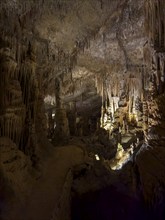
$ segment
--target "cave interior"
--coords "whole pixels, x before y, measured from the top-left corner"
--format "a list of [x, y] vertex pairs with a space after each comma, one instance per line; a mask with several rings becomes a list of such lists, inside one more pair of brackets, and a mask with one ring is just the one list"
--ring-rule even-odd
[[164, 0], [38, 0], [0, 0], [0, 7], [0, 174], [0, 219], [5, 220], [137, 220], [165, 220], [165, 29], [165, 5]]

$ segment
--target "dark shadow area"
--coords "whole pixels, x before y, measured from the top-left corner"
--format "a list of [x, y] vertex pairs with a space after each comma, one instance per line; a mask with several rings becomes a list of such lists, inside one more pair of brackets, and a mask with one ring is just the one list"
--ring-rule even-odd
[[160, 220], [164, 219], [162, 211], [161, 214], [157, 211], [155, 215], [153, 210], [152, 213], [146, 209], [142, 200], [129, 196], [119, 191], [114, 187], [110, 186], [99, 191], [91, 192], [81, 196], [82, 197], [77, 197], [73, 198], [72, 203], [72, 220], [121, 220], [119, 219], [128, 220]]

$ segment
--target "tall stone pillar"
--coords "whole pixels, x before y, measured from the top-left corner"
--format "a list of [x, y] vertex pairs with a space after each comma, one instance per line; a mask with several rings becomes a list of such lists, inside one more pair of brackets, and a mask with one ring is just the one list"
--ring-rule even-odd
[[34, 156], [36, 148], [37, 143], [36, 142], [36, 115], [40, 113], [36, 113], [37, 106], [39, 94], [38, 80], [36, 74], [36, 53], [35, 44], [33, 44], [29, 42], [29, 44], [26, 50], [22, 52], [24, 54], [24, 58], [20, 66], [19, 73], [19, 80], [21, 85], [23, 101], [25, 106], [26, 106], [26, 116], [24, 128], [22, 135], [21, 146], [23, 151], [28, 155], [32, 157]]
[[55, 90], [56, 104], [56, 108], [55, 121], [56, 125], [54, 133], [53, 141], [54, 145], [57, 145], [66, 144], [68, 141], [70, 133], [69, 130], [68, 117], [67, 119], [66, 109], [64, 107], [62, 97], [62, 80], [60, 78], [56, 78], [55, 83]]
[[70, 102], [69, 105], [70, 103], [70, 107], [67, 114], [68, 118], [69, 125], [70, 135], [75, 136], [76, 134], [76, 119], [77, 115], [76, 110], [76, 102]]
[[148, 106], [146, 100], [143, 100], [143, 128], [144, 134], [145, 136], [148, 128]]

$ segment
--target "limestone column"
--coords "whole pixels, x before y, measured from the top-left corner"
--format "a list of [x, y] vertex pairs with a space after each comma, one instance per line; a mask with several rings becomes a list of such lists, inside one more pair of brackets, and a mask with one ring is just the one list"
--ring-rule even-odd
[[71, 102], [69, 103], [70, 107], [68, 110], [67, 117], [68, 115], [68, 120], [70, 133], [72, 136], [76, 135], [76, 116], [77, 118], [76, 109], [76, 102]]
[[[27, 155], [31, 156], [32, 157], [35, 153], [36, 147], [37, 149], [36, 132], [36, 115], [37, 115], [38, 118], [39, 112], [36, 114], [37, 105], [38, 105], [38, 100], [40, 103], [39, 96], [39, 90], [38, 81], [36, 73], [36, 50], [35, 43], [29, 42], [28, 46], [22, 51], [24, 59], [23, 59], [19, 70], [20, 74], [19, 75], [19, 79], [21, 86], [24, 105], [26, 106], [26, 119], [23, 132], [22, 131], [22, 136], [21, 147]], [[40, 123], [40, 127], [42, 128], [42, 126]], [[39, 127], [38, 124], [37, 127]]]
[[143, 100], [143, 130], [145, 135], [146, 133], [146, 132], [148, 128], [148, 106], [146, 100]]
[[65, 110], [62, 98], [62, 92], [63, 88], [62, 79], [59, 77], [55, 79], [55, 92], [56, 104], [56, 108], [55, 121], [56, 125], [54, 133], [53, 142], [55, 145], [62, 144], [66, 144], [68, 141], [70, 133], [69, 128], [68, 120], [66, 112], [66, 108]]
[[137, 116], [137, 125], [138, 127], [142, 127], [143, 125], [143, 123], [142, 114], [143, 116], [142, 111], [142, 103], [140, 98], [138, 96], [136, 99], [135, 108]]

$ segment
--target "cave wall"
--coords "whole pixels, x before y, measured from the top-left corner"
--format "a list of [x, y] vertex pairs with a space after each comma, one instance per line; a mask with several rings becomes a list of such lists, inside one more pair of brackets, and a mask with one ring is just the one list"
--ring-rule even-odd
[[22, 52], [25, 54], [21, 54], [22, 58], [21, 64], [18, 63], [15, 56], [16, 52], [12, 46], [10, 42], [11, 38], [5, 39], [1, 38], [1, 91], [2, 89], [1, 96], [1, 137], [7, 137], [17, 144], [19, 149], [23, 151], [23, 152], [32, 156], [33, 152], [32, 146], [28, 146], [30, 141], [30, 136], [35, 128], [36, 108], [37, 101], [38, 95], [38, 86], [35, 73], [35, 58], [30, 45]]
[[144, 197], [148, 204], [158, 208], [163, 217], [162, 209], [163, 211], [163, 199], [165, 194], [164, 187], [165, 165], [163, 161], [165, 156], [164, 152], [165, 141], [164, 143], [165, 132], [164, 127], [165, 123], [164, 119], [165, 115], [164, 107], [165, 101], [164, 87], [165, 73], [164, 66], [165, 62], [164, 58], [165, 54], [164, 49], [164, 36], [165, 38], [164, 29], [165, 21], [163, 12], [165, 7], [163, 1], [146, 1], [146, 32], [148, 36], [148, 40], [144, 46], [144, 58], [146, 66], [145, 69], [145, 73], [147, 76], [147, 80], [146, 85], [144, 91], [144, 97], [146, 105], [147, 120], [145, 128], [145, 135], [146, 141], [136, 158], [137, 165], [139, 170], [143, 193]]

